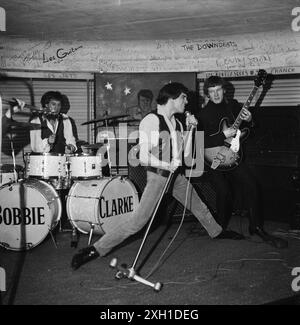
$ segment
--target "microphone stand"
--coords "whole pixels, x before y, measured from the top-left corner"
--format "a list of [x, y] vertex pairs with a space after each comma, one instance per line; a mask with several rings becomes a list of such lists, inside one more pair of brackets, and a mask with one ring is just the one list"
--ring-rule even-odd
[[[127, 269], [126, 266], [121, 265], [121, 266], [116, 265], [118, 264], [117, 258], [113, 258], [110, 263], [110, 267], [117, 268], [118, 271], [115, 276], [116, 279], [120, 279], [126, 277], [131, 280], [134, 280], [138, 282], [142, 283], [151, 287], [156, 291], [160, 291], [163, 285], [159, 282], [153, 283], [147, 280], [136, 274], [135, 267], [147, 237], [161, 202], [163, 197], [165, 194], [170, 184], [174, 174], [174, 171], [169, 173], [169, 175], [165, 184], [161, 195], [159, 199], [153, 212], [152, 216], [148, 225], [141, 244], [139, 248], [133, 263], [131, 267]], [[183, 141], [183, 145], [190, 134], [193, 130], [193, 126], [191, 124], [188, 129], [188, 132], [186, 136]], [[183, 149], [182, 145], [178, 155], [181, 155]]]

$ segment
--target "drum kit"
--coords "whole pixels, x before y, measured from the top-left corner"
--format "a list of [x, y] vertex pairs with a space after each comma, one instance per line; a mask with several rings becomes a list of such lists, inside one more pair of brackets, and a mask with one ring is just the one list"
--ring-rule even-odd
[[[106, 177], [103, 173], [103, 160], [101, 154], [82, 153], [78, 154], [28, 153], [24, 155], [25, 167], [17, 166], [15, 162], [14, 153], [12, 149], [13, 163], [9, 168], [1, 169], [0, 200], [0, 246], [12, 251], [28, 250], [37, 246], [50, 234], [54, 242], [53, 231], [60, 222], [64, 208], [60, 193], [67, 193], [65, 200], [65, 206], [68, 218], [73, 228], [84, 234], [89, 234], [89, 244], [93, 234], [102, 235], [109, 231], [113, 231], [118, 225], [119, 218], [129, 218], [133, 213], [139, 202], [138, 193], [133, 183], [127, 177], [110, 174]], [[98, 119], [89, 121], [82, 124], [95, 123], [101, 121], [114, 121], [129, 115], [113, 115]], [[82, 149], [99, 149], [104, 143], [99, 144], [83, 144]], [[30, 124], [25, 127], [32, 127]]]

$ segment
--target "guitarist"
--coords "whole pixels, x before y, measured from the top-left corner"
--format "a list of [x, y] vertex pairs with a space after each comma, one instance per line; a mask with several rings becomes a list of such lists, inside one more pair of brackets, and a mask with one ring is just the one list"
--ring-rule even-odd
[[[255, 179], [246, 163], [242, 161], [233, 168], [226, 170], [216, 168], [216, 169], [209, 167], [208, 174], [209, 179], [216, 191], [216, 197], [217, 221], [225, 229], [227, 226], [233, 210], [233, 193], [232, 189], [241, 194], [244, 201], [244, 205], [248, 212], [249, 222], [249, 231], [250, 235], [257, 235], [264, 241], [278, 248], [286, 247], [288, 243], [281, 239], [269, 235], [263, 228], [263, 219], [259, 207], [259, 200], [257, 184]], [[225, 96], [225, 80], [218, 76], [211, 76], [205, 80], [203, 89], [208, 103], [201, 110], [197, 118], [199, 122], [203, 127], [205, 148], [223, 146], [226, 139], [236, 136], [237, 129], [230, 127], [233, 123], [239, 113], [242, 120], [242, 124], [250, 124], [252, 120], [251, 112], [245, 108], [241, 108], [240, 104], [235, 100], [228, 100]], [[228, 128], [220, 129], [220, 123], [223, 118], [228, 118]]]

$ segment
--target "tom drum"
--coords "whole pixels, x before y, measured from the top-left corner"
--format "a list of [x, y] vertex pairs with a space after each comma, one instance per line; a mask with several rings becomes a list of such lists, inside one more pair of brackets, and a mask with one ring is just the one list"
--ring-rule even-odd
[[69, 175], [71, 179], [85, 179], [98, 178], [102, 177], [102, 168], [101, 164], [102, 162], [101, 157], [100, 155], [96, 155], [88, 154], [82, 153], [84, 154], [76, 154], [72, 156], [68, 157], [69, 167]]
[[48, 179], [53, 177], [58, 178], [66, 178], [67, 174], [66, 160], [66, 156], [61, 154], [47, 153], [28, 153], [25, 155], [26, 173], [26, 178], [33, 177], [35, 178]]

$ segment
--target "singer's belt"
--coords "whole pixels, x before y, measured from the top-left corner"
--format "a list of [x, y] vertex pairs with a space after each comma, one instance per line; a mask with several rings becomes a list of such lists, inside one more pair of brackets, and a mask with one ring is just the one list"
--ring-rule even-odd
[[153, 172], [164, 177], [168, 177], [170, 175], [170, 171], [159, 168], [154, 167], [150, 166], [148, 166], [147, 165], [146, 170], [149, 171]]

